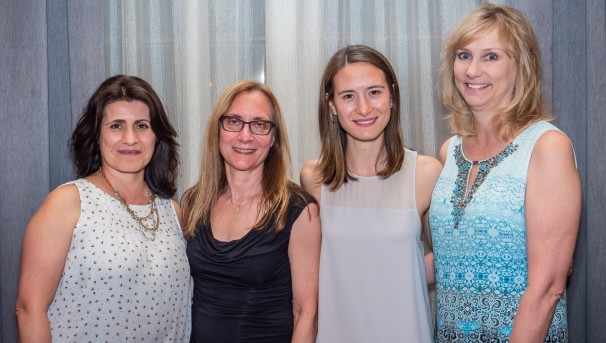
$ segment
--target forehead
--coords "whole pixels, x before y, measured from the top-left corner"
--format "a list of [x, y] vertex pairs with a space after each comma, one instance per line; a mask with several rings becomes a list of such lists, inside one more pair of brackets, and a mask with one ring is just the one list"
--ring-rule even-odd
[[252, 90], [254, 91], [239, 93], [233, 100], [227, 110], [227, 114], [236, 114], [241, 116], [246, 119], [251, 118], [260, 118], [269, 120], [272, 118], [273, 108], [269, 98], [262, 92], [258, 90]]
[[149, 107], [144, 103], [140, 101], [130, 101], [121, 100], [109, 103], [105, 108], [103, 118], [103, 122], [108, 121], [121, 119], [126, 120], [139, 120], [143, 119], [150, 120], [150, 114]]
[[357, 62], [355, 63], [347, 64], [336, 73], [333, 79], [333, 84], [336, 90], [359, 86], [369, 86], [380, 85], [384, 86], [387, 84], [383, 71], [377, 67], [369, 63], [363, 62]]
[[457, 49], [463, 49], [472, 46], [478, 46], [486, 48], [498, 48], [504, 50], [507, 54], [511, 56], [513, 52], [508, 34], [495, 25], [494, 25], [487, 28], [471, 33], [467, 36], [462, 38], [458, 45]]

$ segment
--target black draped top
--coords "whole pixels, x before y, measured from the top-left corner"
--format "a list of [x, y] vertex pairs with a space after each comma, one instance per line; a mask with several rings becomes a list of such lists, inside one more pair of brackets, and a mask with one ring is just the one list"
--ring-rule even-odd
[[283, 230], [276, 232], [272, 225], [257, 229], [253, 229], [240, 239], [227, 242], [217, 240], [213, 237], [210, 225], [198, 227], [197, 234], [188, 241], [187, 250], [194, 286], [192, 313], [192, 329], [191, 342], [208, 342], [217, 343], [248, 342], [279, 343], [291, 341], [293, 329], [292, 288], [291, 272], [288, 254], [289, 242], [292, 226], [309, 202], [317, 202], [307, 194], [305, 199], [292, 195], [290, 198], [286, 225]]

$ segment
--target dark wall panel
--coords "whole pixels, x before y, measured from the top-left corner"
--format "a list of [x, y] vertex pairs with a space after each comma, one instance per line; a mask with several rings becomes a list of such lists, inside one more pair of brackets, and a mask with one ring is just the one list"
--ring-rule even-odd
[[44, 2], [33, 0], [4, 1], [0, 15], [0, 105], [0, 233], [0, 251], [2, 255], [0, 261], [0, 303], [1, 307], [0, 324], [0, 342], [17, 342], [15, 326], [15, 306], [20, 250], [24, 227], [48, 191], [49, 178], [48, 163], [47, 75], [46, 32], [46, 6]]
[[587, 322], [586, 328], [588, 337], [587, 342], [604, 342], [606, 338], [606, 328], [603, 317], [606, 312], [606, 205], [605, 197], [606, 191], [606, 154], [602, 151], [606, 145], [606, 72], [606, 30], [606, 2], [602, 0], [588, 0], [586, 7], [587, 19], [586, 24], [587, 50], [586, 81], [588, 91], [586, 95], [587, 111], [587, 144], [588, 156], [586, 166], [586, 206], [587, 224], [586, 228], [587, 284], [587, 300], [586, 304]]
[[72, 129], [70, 67], [70, 45], [68, 29], [69, 29], [68, 5], [66, 0], [48, 1], [47, 16], [48, 37], [47, 35], [48, 49], [48, 107], [49, 127], [50, 189], [53, 189], [67, 180], [73, 178], [73, 170], [71, 166], [66, 136], [70, 136]]
[[75, 121], [88, 97], [105, 76], [104, 57], [103, 1], [52, 0], [44, 1], [24, 0], [20, 1], [0, 0], [0, 131], [0, 272], [0, 342], [17, 342], [15, 310], [20, 254], [23, 233], [29, 220], [49, 191], [60, 184], [73, 179], [73, 170], [69, 157], [67, 143]]

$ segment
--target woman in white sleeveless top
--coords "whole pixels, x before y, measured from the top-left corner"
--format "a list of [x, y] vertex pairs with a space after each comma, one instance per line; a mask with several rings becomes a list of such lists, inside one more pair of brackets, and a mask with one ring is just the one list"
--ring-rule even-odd
[[176, 171], [178, 160], [176, 134], [158, 96], [147, 82], [137, 77], [117, 75], [104, 81], [91, 97], [72, 135], [71, 146], [76, 172], [79, 179], [58, 187], [50, 193], [29, 223], [24, 237], [17, 305], [17, 314], [20, 342], [187, 342], [190, 335], [190, 271], [180, 224], [181, 212], [177, 203], [170, 198], [176, 193]]
[[319, 121], [322, 150], [319, 160], [308, 161], [301, 171], [301, 184], [319, 200], [323, 235], [320, 266], [319, 321], [318, 343], [391, 342], [432, 342], [432, 332], [421, 234], [423, 218], [429, 206], [431, 193], [441, 169], [440, 163], [432, 157], [418, 155], [413, 151], [403, 148], [400, 119], [400, 98], [398, 82], [393, 68], [382, 54], [369, 47], [359, 45], [346, 47], [336, 52], [327, 64], [320, 88]]

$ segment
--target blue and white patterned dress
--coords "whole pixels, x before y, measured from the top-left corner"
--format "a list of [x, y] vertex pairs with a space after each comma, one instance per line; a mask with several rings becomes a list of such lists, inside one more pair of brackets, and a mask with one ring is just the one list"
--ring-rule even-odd
[[[430, 214], [430, 222], [434, 251], [437, 297], [437, 324], [435, 342], [508, 342], [520, 300], [526, 288], [528, 272], [526, 245], [525, 196], [528, 169], [533, 148], [537, 140], [544, 132], [558, 129], [551, 124], [542, 121], [532, 125], [523, 131], [498, 155], [488, 160], [473, 162], [466, 159], [461, 144], [461, 137], [456, 136], [451, 139], [444, 168], [433, 192]], [[567, 342], [566, 300], [565, 295], [557, 305], [546, 342]], [[479, 164], [478, 176], [468, 195], [465, 194], [470, 171], [473, 163]]]

